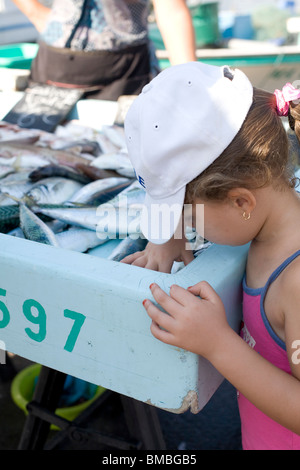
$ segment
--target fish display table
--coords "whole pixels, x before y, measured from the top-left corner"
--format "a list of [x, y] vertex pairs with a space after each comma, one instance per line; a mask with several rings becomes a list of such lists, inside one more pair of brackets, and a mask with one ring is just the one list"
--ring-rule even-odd
[[[111, 240], [86, 253], [82, 253], [63, 248], [0, 233], [0, 348], [42, 365], [46, 374], [40, 396], [46, 393], [49, 407], [54, 379], [58, 385], [65, 373], [103, 387], [133, 401], [126, 404], [131, 414], [134, 407], [143, 406], [144, 421], [155, 428], [155, 414], [145, 410], [163, 409], [173, 413], [182, 413], [189, 410], [193, 413], [199, 412], [206, 404], [224, 379], [205, 359], [187, 351], [160, 342], [153, 337], [150, 331], [150, 319], [143, 308], [142, 301], [151, 297], [149, 286], [154, 282], [167, 292], [173, 283], [186, 288], [202, 280], [209, 282], [221, 297], [225, 305], [229, 323], [234, 330], [238, 331], [241, 318], [241, 282], [247, 258], [248, 246], [232, 247], [212, 245], [205, 249], [188, 265], [171, 274], [161, 273], [121, 263], [109, 258], [120, 240]], [[102, 102], [78, 102], [72, 116], [82, 118], [82, 108], [89, 126], [90, 107], [101, 109]], [[117, 110], [114, 103], [105, 103], [103, 117], [113, 122]], [[2, 113], [6, 112], [12, 104], [3, 100]], [[39, 428], [30, 428], [30, 435], [39, 435]], [[101, 125], [100, 113], [97, 125]]]

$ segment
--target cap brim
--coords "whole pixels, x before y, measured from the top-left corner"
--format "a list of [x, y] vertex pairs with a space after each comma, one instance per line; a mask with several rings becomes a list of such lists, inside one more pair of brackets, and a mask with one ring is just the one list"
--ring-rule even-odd
[[181, 221], [185, 194], [185, 186], [176, 193], [169, 197], [162, 199], [155, 199], [146, 194], [144, 202], [144, 205], [141, 216], [141, 222], [140, 227], [143, 234], [149, 241], [155, 244], [163, 244], [170, 240], [174, 234], [176, 238], [183, 237], [182, 227], [179, 226], [179, 222]]

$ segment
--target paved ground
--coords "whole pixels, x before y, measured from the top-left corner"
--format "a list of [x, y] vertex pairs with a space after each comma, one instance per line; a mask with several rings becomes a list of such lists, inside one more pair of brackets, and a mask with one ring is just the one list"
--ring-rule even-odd
[[[229, 383], [225, 381], [221, 386], [203, 410], [195, 416], [189, 412], [180, 415], [176, 415], [160, 410], [156, 410], [166, 444], [168, 450], [240, 450], [240, 424], [235, 391]], [[1, 419], [0, 450], [13, 450], [17, 448], [25, 419], [23, 412], [13, 403], [10, 393], [11, 382], [14, 374], [31, 363], [17, 356], [12, 356], [10, 364], [0, 365], [0, 413]], [[127, 429], [124, 423], [124, 418], [122, 408], [114, 393], [103, 409], [97, 411], [86, 424], [88, 427], [128, 437]], [[58, 444], [58, 449], [67, 450], [81, 450], [110, 449], [91, 442], [83, 444], [71, 443], [67, 438]], [[49, 438], [57, 437], [57, 432], [52, 432]]]

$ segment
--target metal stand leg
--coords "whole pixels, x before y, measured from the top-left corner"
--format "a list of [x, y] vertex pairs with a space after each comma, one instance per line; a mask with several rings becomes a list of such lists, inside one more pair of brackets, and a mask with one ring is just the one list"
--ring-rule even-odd
[[121, 395], [121, 399], [123, 406], [126, 421], [128, 429], [132, 437], [140, 440], [142, 445], [142, 450], [165, 450], [166, 448], [164, 438], [161, 429], [156, 409], [152, 406], [125, 396]]
[[[61, 394], [62, 393], [66, 375], [60, 372], [43, 366], [41, 370], [33, 398], [33, 402], [35, 402], [51, 411], [55, 411], [58, 405]], [[29, 412], [25, 422], [25, 424], [19, 444], [18, 449], [21, 450], [37, 450], [42, 449], [46, 441], [49, 431], [50, 423], [34, 415]]]
[[[125, 449], [162, 450], [166, 449], [164, 440], [156, 410], [155, 408], [142, 402], [120, 395], [119, 396], [123, 408], [125, 420], [129, 435], [129, 439], [103, 433], [93, 429], [84, 428], [80, 425], [84, 416], [79, 416], [73, 423], [59, 417], [54, 413], [58, 405], [63, 388], [66, 376], [65, 374], [42, 366], [32, 402], [28, 404], [28, 414], [19, 444], [18, 450], [43, 450], [49, 433], [51, 423], [57, 424], [63, 430], [59, 432], [62, 438], [67, 437], [76, 442], [85, 441], [97, 442], [102, 445], [118, 449]], [[93, 413], [97, 406], [105, 405], [105, 398], [99, 397], [90, 410], [86, 410], [85, 417], [87, 418], [89, 412]], [[59, 437], [53, 441], [59, 445]], [[50, 442], [48, 448], [52, 448]]]

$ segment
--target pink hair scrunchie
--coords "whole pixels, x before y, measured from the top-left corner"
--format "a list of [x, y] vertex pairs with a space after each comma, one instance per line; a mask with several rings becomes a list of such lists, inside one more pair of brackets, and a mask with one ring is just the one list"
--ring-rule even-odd
[[277, 114], [280, 116], [287, 116], [289, 110], [290, 102], [294, 100], [300, 99], [300, 90], [296, 89], [292, 84], [288, 83], [283, 87], [282, 91], [277, 89], [276, 89], [274, 93], [276, 97], [277, 109]]

